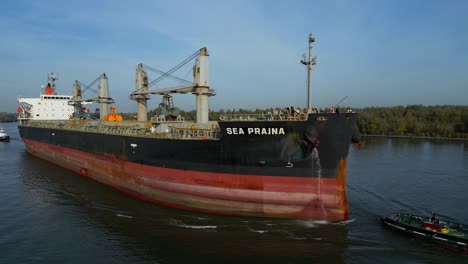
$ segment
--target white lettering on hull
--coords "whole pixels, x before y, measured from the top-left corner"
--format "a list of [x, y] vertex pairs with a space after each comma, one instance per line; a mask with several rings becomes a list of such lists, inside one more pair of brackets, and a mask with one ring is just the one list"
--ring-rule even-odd
[[226, 133], [229, 135], [246, 135], [244, 134], [251, 135], [285, 135], [285, 131], [284, 128], [271, 128], [273, 127], [265, 128], [247, 128], [237, 127], [229, 128], [230, 127], [226, 128]]

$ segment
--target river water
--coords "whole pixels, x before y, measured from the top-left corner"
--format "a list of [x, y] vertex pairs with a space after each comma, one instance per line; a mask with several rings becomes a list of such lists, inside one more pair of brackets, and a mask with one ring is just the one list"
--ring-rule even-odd
[[0, 263], [361, 263], [468, 263], [468, 256], [447, 250], [427, 242], [409, 237], [386, 228], [379, 221], [380, 217], [392, 212], [405, 212], [428, 215], [433, 211], [451, 220], [468, 224], [468, 142], [369, 138], [364, 149], [351, 148], [348, 162], [347, 193], [350, 210], [350, 220], [342, 223], [329, 223], [321, 221], [283, 220], [209, 215], [177, 210], [134, 199], [96, 182], [50, 164], [27, 153], [17, 131], [16, 123], [3, 124], [12, 141], [0, 143], [0, 251]]

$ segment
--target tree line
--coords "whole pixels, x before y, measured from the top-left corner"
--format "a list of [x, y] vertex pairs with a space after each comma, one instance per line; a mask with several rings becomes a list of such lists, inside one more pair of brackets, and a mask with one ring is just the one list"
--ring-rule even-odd
[[0, 122], [13, 122], [17, 121], [18, 114], [16, 113], [10, 113], [4, 112], [0, 112]]
[[369, 107], [357, 110], [359, 114], [358, 121], [358, 127], [362, 134], [375, 135], [421, 136], [434, 137], [468, 138], [468, 106], [457, 106], [451, 105], [435, 106], [410, 105], [406, 106], [384, 107]]

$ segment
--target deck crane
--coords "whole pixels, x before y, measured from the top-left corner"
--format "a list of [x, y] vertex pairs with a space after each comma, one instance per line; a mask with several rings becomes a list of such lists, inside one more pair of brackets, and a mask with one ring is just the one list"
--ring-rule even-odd
[[[138, 64], [136, 72], [136, 84], [135, 91], [131, 93], [129, 97], [137, 102], [138, 121], [147, 121], [147, 102], [150, 94], [163, 95], [163, 103], [165, 102], [172, 106], [171, 94], [178, 93], [182, 94], [189, 93], [196, 95], [196, 110], [197, 114], [196, 123], [208, 123], [208, 96], [215, 96], [215, 91], [210, 88], [209, 80], [208, 59], [209, 54], [206, 47], [203, 47], [167, 72], [160, 71], [142, 64]], [[172, 75], [176, 71], [195, 58], [197, 59], [193, 69], [194, 82], [190, 82]], [[148, 88], [156, 84], [166, 78], [171, 78], [183, 83], [183, 85], [179, 86], [155, 90], [149, 90]], [[149, 83], [145, 69], [151, 70], [158, 73], [162, 75]]]
[[[73, 85], [73, 98], [69, 101], [69, 105], [73, 105], [75, 107], [75, 111], [78, 115], [83, 114], [82, 105], [87, 103], [96, 102], [100, 104], [99, 113], [99, 117], [102, 121], [108, 114], [108, 105], [114, 103], [113, 99], [109, 97], [108, 79], [105, 73], [101, 74], [101, 75], [88, 85], [87, 85], [77, 80], [76, 79]], [[90, 90], [98, 94], [98, 96], [93, 98], [85, 99], [82, 98], [82, 94], [88, 90]], [[91, 87], [99, 81], [97, 90]], [[82, 91], [81, 86], [85, 87]]]
[[343, 102], [347, 99], [348, 99], [348, 96], [344, 96], [334, 107], [334, 109], [338, 109], [338, 108], [341, 104]]

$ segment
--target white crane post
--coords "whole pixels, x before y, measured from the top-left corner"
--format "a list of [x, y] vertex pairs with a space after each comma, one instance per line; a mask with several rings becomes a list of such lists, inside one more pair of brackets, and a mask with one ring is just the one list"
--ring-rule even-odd
[[76, 100], [81, 100], [81, 87], [78, 82], [77, 80], [76, 80], [73, 85], [73, 99]]
[[[78, 101], [82, 100], [81, 99], [81, 87], [78, 81], [76, 80], [73, 85], [73, 100]], [[81, 105], [80, 103], [74, 103], [74, 111], [77, 115], [80, 111]]]
[[109, 92], [108, 83], [108, 79], [105, 73], [104, 73], [99, 81], [98, 88], [99, 97], [100, 109], [100, 119], [103, 120], [106, 115], [108, 115]]
[[[135, 91], [142, 92], [147, 92], [148, 90], [148, 78], [146, 73], [143, 68], [143, 64], [138, 64], [136, 72], [136, 80]], [[137, 103], [137, 114], [138, 118], [136, 119], [139, 121], [147, 121], [147, 102], [148, 98], [146, 94], [140, 94], [135, 96], [135, 99]]]
[[196, 122], [199, 123], [208, 123], [208, 96], [210, 95], [209, 88], [210, 86], [209, 81], [208, 52], [206, 47], [200, 49], [200, 54], [195, 65], [194, 69], [195, 89], [193, 93], [196, 95], [196, 113], [197, 111]]

